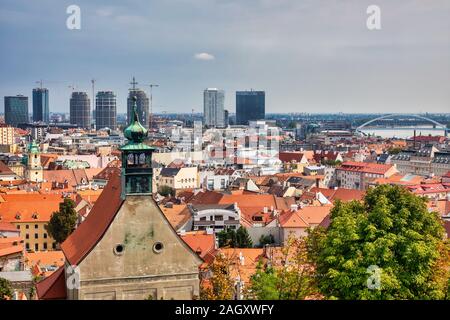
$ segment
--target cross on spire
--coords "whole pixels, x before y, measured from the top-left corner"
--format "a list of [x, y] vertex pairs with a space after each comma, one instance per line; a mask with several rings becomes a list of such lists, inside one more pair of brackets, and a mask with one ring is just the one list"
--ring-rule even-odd
[[139, 83], [135, 81], [135, 77], [133, 75], [132, 82], [129, 83], [132, 85], [132, 90], [135, 91], [136, 89], [136, 85]]

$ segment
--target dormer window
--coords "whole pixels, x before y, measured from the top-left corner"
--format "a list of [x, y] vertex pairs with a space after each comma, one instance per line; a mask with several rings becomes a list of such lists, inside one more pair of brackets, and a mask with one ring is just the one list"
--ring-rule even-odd
[[21, 218], [21, 216], [18, 212], [15, 216], [16, 221], [17, 220], [20, 220]]
[[34, 214], [33, 212], [32, 219], [36, 219], [35, 220], [39, 218], [39, 215], [35, 212]]

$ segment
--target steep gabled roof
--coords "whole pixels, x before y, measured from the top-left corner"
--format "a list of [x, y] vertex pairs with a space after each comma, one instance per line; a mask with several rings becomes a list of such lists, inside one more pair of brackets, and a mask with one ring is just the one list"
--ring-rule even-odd
[[66, 291], [66, 283], [65, 278], [64, 267], [62, 266], [53, 273], [48, 277], [41, 281], [36, 284], [36, 289], [39, 300], [49, 300], [62, 299], [66, 299], [67, 296]]
[[63, 251], [66, 258], [71, 265], [78, 265], [84, 258], [95, 246], [103, 236], [119, 210], [123, 202], [121, 195], [121, 183], [119, 175], [113, 175], [93, 207], [90, 213], [84, 222], [62, 243], [61, 248]]

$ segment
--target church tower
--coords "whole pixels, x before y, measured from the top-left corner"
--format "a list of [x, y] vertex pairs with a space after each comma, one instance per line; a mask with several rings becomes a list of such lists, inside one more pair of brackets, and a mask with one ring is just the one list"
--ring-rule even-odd
[[112, 174], [108, 183], [85, 220], [61, 245], [66, 261], [65, 266], [37, 284], [37, 292], [39, 299], [63, 299], [82, 300], [111, 299], [115, 300], [142, 299], [168, 300], [173, 299], [193, 299], [199, 296], [199, 267], [203, 261], [179, 236], [154, 200], [152, 194], [152, 176], [151, 159], [153, 148], [143, 143], [148, 133], [146, 128], [140, 124], [136, 109], [136, 101], [134, 98], [134, 114], [131, 124], [123, 131], [128, 142], [120, 148], [122, 155], [122, 169], [120, 174]]
[[128, 141], [125, 145], [120, 148], [122, 152], [122, 200], [128, 195], [152, 195], [152, 159], [152, 155], [154, 148], [143, 143], [148, 134], [148, 130], [139, 122], [136, 103], [137, 98], [133, 96], [133, 113], [131, 123], [124, 131], [124, 135]]
[[28, 157], [27, 164], [26, 177], [29, 181], [38, 182], [42, 182], [43, 180], [43, 169], [41, 163], [41, 158], [40, 154], [39, 147], [34, 140], [29, 144], [28, 151]]

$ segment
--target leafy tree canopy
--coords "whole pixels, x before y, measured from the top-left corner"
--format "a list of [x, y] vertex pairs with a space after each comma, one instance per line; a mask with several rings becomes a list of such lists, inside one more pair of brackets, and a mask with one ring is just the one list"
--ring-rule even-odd
[[13, 291], [12, 287], [11, 282], [6, 279], [2, 278], [0, 278], [0, 300], [12, 299]]
[[448, 264], [448, 247], [443, 240], [443, 229], [438, 213], [428, 211], [425, 199], [414, 195], [402, 187], [396, 186], [382, 185], [368, 191], [363, 202], [354, 201], [347, 203], [337, 202], [331, 212], [331, 223], [326, 233], [318, 230], [310, 234], [309, 243], [310, 257], [316, 264], [316, 270], [320, 291], [326, 298], [349, 299], [443, 299], [447, 289], [448, 275], [446, 268]]
[[67, 237], [75, 230], [77, 221], [77, 214], [75, 210], [75, 204], [73, 200], [66, 198], [59, 206], [59, 211], [53, 213], [47, 226], [46, 225], [46, 229], [51, 237], [58, 243], [64, 242]]

